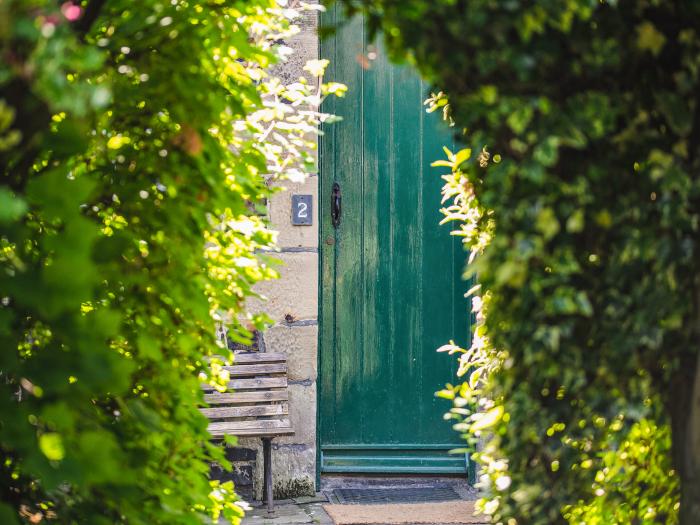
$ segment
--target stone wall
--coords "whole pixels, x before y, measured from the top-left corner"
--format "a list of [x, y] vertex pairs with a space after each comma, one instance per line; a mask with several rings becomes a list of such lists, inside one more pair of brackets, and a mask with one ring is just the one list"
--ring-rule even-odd
[[[302, 184], [287, 182], [280, 184], [287, 189], [273, 196], [269, 204], [269, 213], [273, 227], [279, 231], [278, 244], [282, 252], [276, 256], [284, 262], [279, 269], [282, 278], [259, 285], [256, 290], [268, 298], [261, 306], [276, 323], [263, 334], [262, 347], [269, 352], [283, 352], [287, 354], [289, 368], [290, 420], [296, 432], [293, 436], [276, 438], [273, 442], [274, 497], [281, 499], [315, 494], [316, 450], [316, 400], [318, 318], [318, 175], [312, 175]], [[285, 44], [296, 50], [295, 54], [274, 72], [286, 82], [293, 82], [304, 74], [303, 67], [307, 60], [318, 58], [317, 13], [313, 11], [305, 13], [300, 23], [301, 33]], [[250, 469], [252, 465], [253, 486], [256, 498], [262, 497], [262, 449], [260, 439], [240, 439], [241, 460], [236, 462], [236, 479], [241, 487], [240, 492], [247, 493], [244, 483], [249, 483]], [[291, 226], [291, 194], [311, 194], [313, 201], [312, 226]]]

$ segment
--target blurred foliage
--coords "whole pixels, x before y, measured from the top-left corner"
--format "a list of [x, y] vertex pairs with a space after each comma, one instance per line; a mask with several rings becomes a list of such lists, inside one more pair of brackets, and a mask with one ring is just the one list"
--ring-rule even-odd
[[661, 523], [671, 525], [676, 524], [679, 504], [677, 499], [678, 481], [671, 468], [670, 461], [671, 437], [667, 426], [660, 427], [647, 420], [641, 420], [633, 425], [621, 443], [617, 442], [619, 432], [614, 431], [623, 425], [614, 425], [606, 446], [610, 449], [602, 455], [601, 469], [596, 472], [593, 487], [596, 497], [564, 509], [564, 514], [571, 523], [577, 525], [591, 525]]
[[[394, 59], [412, 62], [440, 91], [431, 98], [430, 109], [445, 112], [465, 148], [440, 162], [451, 169], [445, 185], [446, 219], [462, 222], [458, 231], [471, 251], [468, 276], [478, 275], [477, 311], [487, 305], [471, 349], [445, 348], [460, 355], [462, 372], [482, 369], [481, 379], [448, 388], [442, 395], [456, 398], [457, 429], [487, 437], [481, 454], [482, 482], [490, 494], [482, 506], [496, 524], [596, 523], [672, 523], [680, 492], [681, 523], [700, 523], [700, 442], [691, 438], [700, 434], [700, 402], [697, 398], [699, 314], [700, 138], [700, 2], [555, 0], [536, 2], [477, 0], [342, 0], [350, 12], [364, 12], [372, 35], [381, 30]], [[652, 507], [640, 515], [645, 501]]]
[[308, 75], [287, 86], [268, 69], [292, 53], [283, 41], [299, 30], [293, 23], [300, 13], [275, 0], [172, 0], [55, 2], [46, 0], [5, 0], [0, 5], [0, 319], [0, 523], [185, 524], [216, 522], [222, 516], [236, 524], [243, 513], [230, 482], [222, 484], [207, 479], [212, 460], [229, 468], [221, 448], [208, 442], [207, 421], [196, 409], [202, 402], [201, 381], [209, 381], [223, 388], [227, 379], [220, 364], [233, 356], [215, 340], [215, 322], [227, 321], [230, 337], [245, 344], [266, 321], [263, 315], [246, 313], [245, 304], [256, 282], [277, 275], [267, 253], [274, 250], [275, 233], [267, 227], [265, 206], [277, 179], [299, 179], [314, 169], [314, 133], [319, 123], [330, 118], [316, 110], [327, 93], [342, 94], [343, 86], [320, 83], [326, 61], [314, 61], [307, 66]]
[[[561, 510], [563, 515], [572, 525], [639, 524], [663, 523], [671, 525], [678, 522], [679, 496], [678, 477], [671, 464], [671, 438], [669, 425], [653, 423], [653, 419], [667, 421], [658, 411], [663, 408], [659, 401], [646, 398], [639, 403], [633, 403], [609, 422], [602, 416], [593, 416], [592, 423], [598, 434], [598, 441], [575, 441], [566, 430], [566, 423], [555, 422], [542, 433], [548, 438], [560, 435], [561, 444], [584, 451], [579, 462], [571, 466], [572, 470], [591, 471], [593, 483], [583, 491], [569, 495], [573, 503], [565, 503]], [[503, 373], [504, 364], [512, 361], [508, 353], [493, 347], [486, 322], [491, 302], [491, 291], [481, 295], [482, 287], [479, 283], [469, 290], [467, 295], [472, 297], [472, 314], [476, 321], [470, 348], [464, 349], [451, 342], [437, 350], [459, 355], [458, 377], [468, 377], [464, 382], [455, 386], [450, 384], [437, 395], [453, 401], [454, 406], [446, 417], [458, 421], [453, 427], [458, 430], [472, 447], [465, 452], [473, 452], [479, 439], [490, 431], [508, 425], [511, 416], [507, 412], [504, 394], [494, 396], [491, 382], [495, 374]], [[434, 166], [450, 167], [451, 173], [444, 176], [443, 203], [449, 203], [441, 210], [445, 216], [443, 223], [454, 222], [459, 226], [452, 231], [471, 247], [470, 263], [487, 247], [494, 232], [493, 214], [482, 209], [473, 188], [460, 167], [471, 157], [471, 150], [466, 148], [454, 153], [446, 149], [447, 159], [433, 162]], [[500, 493], [511, 487], [512, 479], [507, 462], [499, 448], [500, 440], [496, 433], [473, 455], [482, 465], [480, 485], [488, 494], [476, 505], [480, 512], [495, 515], [500, 505]], [[429, 100], [430, 111], [444, 106], [445, 95], [434, 95]], [[554, 474], [562, 468], [560, 457], [554, 457], [548, 467]], [[527, 491], [521, 491], [517, 496], [527, 503]], [[584, 419], [577, 423], [583, 428], [588, 424]], [[486, 215], [481, 229], [475, 226]]]

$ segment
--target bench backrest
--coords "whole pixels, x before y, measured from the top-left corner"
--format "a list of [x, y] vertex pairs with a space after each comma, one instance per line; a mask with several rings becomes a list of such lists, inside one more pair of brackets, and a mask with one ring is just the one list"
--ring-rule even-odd
[[228, 384], [229, 391], [222, 393], [215, 391], [209, 386], [205, 386], [205, 401], [210, 407], [201, 409], [202, 413], [210, 419], [209, 430], [213, 438], [221, 438], [226, 435], [270, 437], [293, 434], [289, 418], [287, 379], [287, 362], [285, 354], [262, 352], [235, 353], [233, 366], [224, 367], [229, 371], [231, 379]]

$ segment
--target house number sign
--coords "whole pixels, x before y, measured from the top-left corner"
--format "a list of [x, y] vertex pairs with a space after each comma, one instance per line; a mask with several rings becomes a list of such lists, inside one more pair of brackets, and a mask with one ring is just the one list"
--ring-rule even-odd
[[298, 226], [312, 225], [312, 195], [295, 194], [297, 195], [292, 195], [292, 225], [300, 225]]

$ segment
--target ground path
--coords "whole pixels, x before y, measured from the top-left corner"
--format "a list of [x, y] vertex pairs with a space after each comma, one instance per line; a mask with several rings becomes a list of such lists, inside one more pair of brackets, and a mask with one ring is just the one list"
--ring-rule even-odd
[[324, 479], [321, 492], [315, 496], [276, 502], [275, 514], [271, 517], [264, 506], [257, 506], [247, 513], [242, 525], [303, 525], [307, 524], [332, 525], [483, 525], [485, 519], [473, 517], [473, 503], [477, 496], [475, 491], [463, 479], [451, 478], [401, 478], [397, 479], [357, 478]]

